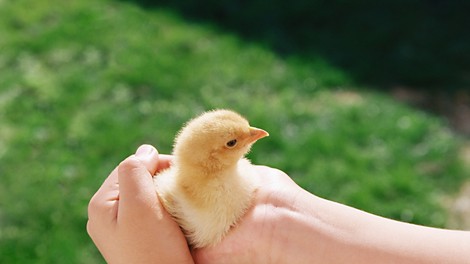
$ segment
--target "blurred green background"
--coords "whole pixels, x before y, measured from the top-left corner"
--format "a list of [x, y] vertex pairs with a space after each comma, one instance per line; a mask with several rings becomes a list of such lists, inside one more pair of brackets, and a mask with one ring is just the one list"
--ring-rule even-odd
[[104, 262], [86, 233], [87, 203], [111, 170], [142, 143], [154, 144], [162, 153], [170, 153], [174, 135], [184, 122], [202, 111], [217, 108], [231, 108], [245, 115], [253, 125], [266, 129], [272, 135], [256, 144], [250, 156], [253, 162], [276, 167], [285, 171], [303, 187], [320, 196], [354, 206], [373, 213], [403, 221], [440, 227], [448, 226], [449, 210], [446, 202], [457, 194], [470, 172], [461, 157], [468, 138], [453, 131], [445, 118], [395, 100], [390, 91], [396, 84], [429, 94], [468, 94], [469, 36], [463, 26], [468, 20], [461, 5], [439, 1], [385, 1], [377, 3], [338, 1], [275, 1], [268, 5], [260, 1], [161, 1], [23, 0], [3, 1], [0, 8], [0, 263], [100, 263]]

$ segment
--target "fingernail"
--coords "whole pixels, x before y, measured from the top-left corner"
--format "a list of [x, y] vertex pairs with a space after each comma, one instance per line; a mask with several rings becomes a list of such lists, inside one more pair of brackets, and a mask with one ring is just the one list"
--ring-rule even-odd
[[142, 157], [149, 156], [153, 151], [153, 147], [149, 145], [141, 145], [137, 150], [135, 154], [137, 158], [138, 157]]

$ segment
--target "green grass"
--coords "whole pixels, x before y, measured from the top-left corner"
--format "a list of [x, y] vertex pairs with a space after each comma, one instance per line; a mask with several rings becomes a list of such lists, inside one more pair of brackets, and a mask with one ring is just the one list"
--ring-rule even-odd
[[339, 71], [320, 58], [307, 61], [295, 57], [281, 58], [262, 45], [242, 41], [236, 35], [224, 32], [212, 25], [188, 23], [176, 14], [164, 9], [144, 10], [135, 5], [112, 1], [74, 0], [70, 1], [46, 0], [32, 1], [0, 1], [0, 174], [0, 263], [104, 263], [85, 231], [87, 203], [109, 172], [141, 143], [151, 143], [164, 153], [170, 153], [174, 134], [187, 119], [205, 110], [216, 108], [231, 108], [247, 116], [253, 125], [267, 129], [271, 136], [257, 143], [249, 157], [255, 162], [279, 168], [285, 171], [304, 187], [320, 196], [352, 205], [377, 214], [415, 223], [444, 227], [447, 213], [441, 203], [443, 197], [454, 193], [468, 173], [458, 161], [459, 139], [437, 118], [393, 101], [388, 96], [365, 90], [353, 83], [345, 72]]

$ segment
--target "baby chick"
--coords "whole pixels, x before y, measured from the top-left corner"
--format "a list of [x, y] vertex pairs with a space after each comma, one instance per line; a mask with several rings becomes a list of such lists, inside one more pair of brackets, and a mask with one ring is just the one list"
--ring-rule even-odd
[[173, 151], [174, 159], [170, 168], [156, 175], [154, 181], [161, 201], [165, 208], [180, 225], [190, 245], [194, 248], [200, 248], [217, 244], [226, 234], [231, 226], [235, 225], [251, 204], [252, 198], [257, 187], [256, 172], [250, 162], [244, 157], [249, 151], [253, 143], [269, 134], [262, 129], [251, 127], [246, 119], [231, 110], [213, 110], [205, 113], [189, 121], [181, 130], [176, 137]]

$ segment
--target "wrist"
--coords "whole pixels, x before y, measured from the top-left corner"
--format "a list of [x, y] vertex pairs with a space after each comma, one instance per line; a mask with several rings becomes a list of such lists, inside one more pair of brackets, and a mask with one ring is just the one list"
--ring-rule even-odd
[[334, 240], [335, 236], [331, 233], [336, 233], [333, 226], [331, 226], [319, 217], [317, 209], [324, 200], [302, 190], [295, 197], [290, 203], [283, 206], [275, 208], [275, 221], [278, 225], [274, 228], [275, 233], [272, 237], [273, 249], [273, 253], [278, 255], [279, 263], [333, 263], [324, 260], [321, 256], [323, 256], [325, 251], [333, 251]]
[[378, 259], [383, 259], [384, 252], [371, 252], [377, 250], [370, 244], [364, 242], [369, 234], [368, 230], [368, 214], [359, 210], [340, 204], [317, 197], [303, 190], [297, 194], [292, 202], [284, 207], [277, 208], [276, 213], [278, 220], [277, 232], [273, 238], [276, 242], [277, 252], [282, 252], [280, 258], [282, 259], [281, 263], [375, 263], [369, 261], [371, 256], [378, 257]]
[[419, 263], [462, 263], [469, 255], [464, 253], [470, 244], [470, 234], [454, 231], [431, 228], [404, 223], [370, 214], [366, 212], [317, 197], [310, 195], [298, 195], [297, 201], [286, 210], [278, 210], [284, 220], [279, 222], [278, 231], [278, 250], [282, 252], [283, 263]]

